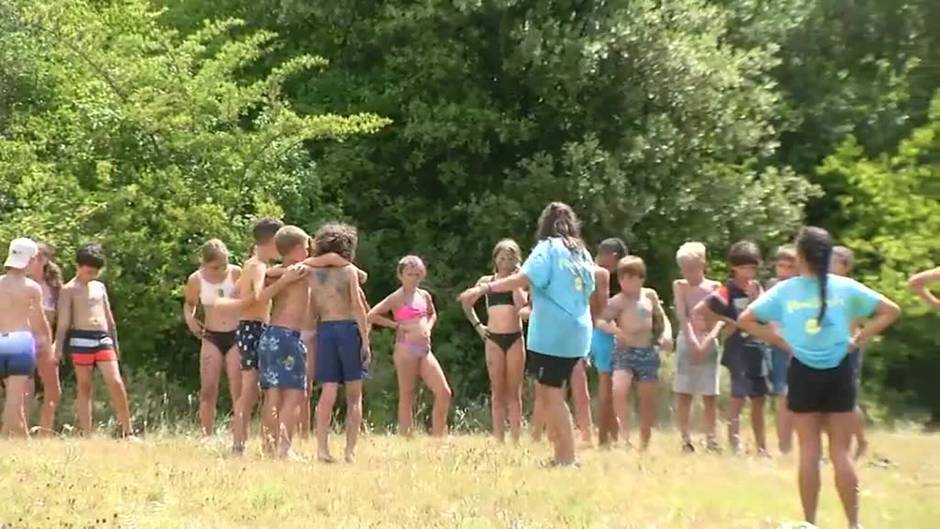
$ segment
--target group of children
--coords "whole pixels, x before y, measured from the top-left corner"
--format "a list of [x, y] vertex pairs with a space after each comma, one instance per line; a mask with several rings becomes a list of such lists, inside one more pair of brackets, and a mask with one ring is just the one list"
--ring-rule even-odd
[[[221, 372], [226, 372], [234, 408], [232, 425], [234, 453], [244, 453], [252, 413], [262, 390], [262, 446], [267, 453], [290, 458], [294, 433], [310, 431], [310, 402], [314, 380], [322, 387], [315, 412], [319, 460], [333, 461], [327, 438], [340, 384], [346, 400], [346, 459], [352, 461], [362, 418], [362, 383], [371, 361], [370, 334], [372, 324], [396, 330], [393, 358], [399, 385], [399, 429], [404, 435], [412, 432], [415, 387], [420, 377], [434, 395], [431, 435], [445, 436], [452, 392], [442, 368], [431, 350], [431, 336], [437, 317], [432, 296], [419, 286], [427, 271], [420, 258], [408, 255], [397, 264], [401, 287], [371, 309], [361, 287], [368, 275], [353, 264], [357, 243], [356, 228], [341, 223], [325, 224], [314, 236], [274, 219], [261, 219], [253, 228], [254, 250], [242, 269], [230, 263], [228, 250], [220, 240], [210, 240], [202, 247], [200, 268], [187, 279], [182, 317], [190, 331], [201, 340], [199, 418], [203, 434], [212, 434]], [[589, 356], [575, 368], [569, 381], [577, 424], [585, 441], [591, 441], [593, 431], [587, 370], [592, 364], [598, 373], [598, 439], [602, 445], [620, 440], [629, 445], [630, 388], [637, 386], [641, 448], [648, 446], [654, 421], [661, 353], [676, 350], [676, 372], [673, 384], [682, 450], [695, 452], [689, 419], [694, 397], [703, 399], [706, 450], [720, 451], [716, 430], [720, 364], [729, 370], [728, 444], [734, 452], [740, 449], [739, 418], [747, 400], [757, 453], [767, 454], [764, 415], [767, 397], [777, 400], [777, 429], [780, 452], [790, 451], [793, 427], [785, 404], [789, 354], [746, 334], [736, 324], [739, 315], [765, 291], [757, 278], [762, 255], [755, 244], [742, 240], [728, 251], [729, 279], [723, 283], [706, 277], [706, 247], [698, 242], [683, 243], [675, 255], [682, 277], [673, 283], [677, 336], [656, 291], [644, 286], [647, 271], [643, 259], [629, 254], [623, 241], [612, 237], [598, 245], [591, 312], [595, 327]], [[12, 241], [4, 275], [0, 279], [0, 296], [9, 301], [0, 312], [0, 372], [7, 388], [3, 433], [24, 435], [34, 370], [44, 386], [39, 429], [49, 433], [60, 395], [58, 364], [66, 353], [76, 366], [78, 422], [83, 433], [92, 432], [92, 371], [97, 366], [107, 386], [123, 435], [132, 434], [127, 395], [118, 365], [120, 347], [106, 289], [97, 278], [106, 261], [100, 245], [84, 245], [76, 252], [76, 277], [63, 285], [50, 250], [26, 238]], [[502, 441], [507, 422], [514, 441], [522, 434], [522, 389], [526, 359], [523, 325], [531, 310], [526, 289], [486, 295], [487, 324], [482, 323], [472, 305], [464, 305], [465, 313], [485, 344], [485, 357], [491, 385], [493, 434]], [[493, 271], [479, 279], [480, 286], [518, 271], [523, 252], [513, 240], [502, 240], [493, 248]], [[777, 249], [773, 284], [796, 276], [797, 250], [791, 244]], [[841, 275], [850, 274], [854, 260], [849, 248], [835, 247], [830, 270]], [[533, 437], [539, 438], [545, 426], [541, 403], [535, 402]], [[866, 445], [860, 412], [856, 409], [858, 454]], [[924, 285], [934, 277], [914, 278], [912, 287], [931, 295]], [[851, 361], [857, 382], [862, 353], [855, 350]]]

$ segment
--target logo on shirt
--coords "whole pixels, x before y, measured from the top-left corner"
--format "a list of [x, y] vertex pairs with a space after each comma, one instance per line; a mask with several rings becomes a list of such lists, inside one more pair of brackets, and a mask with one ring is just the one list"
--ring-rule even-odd
[[817, 318], [809, 318], [805, 323], [804, 327], [804, 331], [809, 335], [815, 335], [822, 331]]

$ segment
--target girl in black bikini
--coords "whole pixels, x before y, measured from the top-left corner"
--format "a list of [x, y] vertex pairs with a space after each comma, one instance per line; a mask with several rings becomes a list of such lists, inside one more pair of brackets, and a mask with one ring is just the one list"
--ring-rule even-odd
[[[199, 415], [203, 435], [210, 436], [214, 429], [220, 377], [224, 365], [229, 383], [229, 390], [234, 405], [241, 393], [240, 357], [236, 345], [235, 332], [239, 318], [239, 311], [214, 306], [217, 299], [234, 297], [237, 282], [241, 272], [241, 268], [228, 264], [229, 254], [225, 244], [213, 238], [202, 246], [201, 267], [189, 277], [185, 290], [185, 300], [183, 308], [184, 318], [189, 329], [194, 335], [202, 340], [200, 355], [200, 394]], [[204, 310], [204, 321], [196, 319], [196, 308], [201, 304]]]
[[[518, 442], [521, 434], [522, 422], [522, 407], [521, 386], [524, 374], [525, 352], [521, 318], [519, 312], [527, 303], [527, 296], [524, 290], [516, 289], [511, 292], [493, 293], [486, 296], [487, 314], [487, 325], [480, 321], [473, 306], [463, 306], [465, 314], [485, 343], [486, 362], [491, 385], [491, 406], [493, 434], [498, 440], [503, 441], [505, 423], [508, 415], [513, 442]], [[521, 249], [514, 240], [504, 239], [495, 246], [492, 253], [494, 274], [481, 277], [477, 283], [479, 285], [508, 276], [516, 272], [521, 262]]]

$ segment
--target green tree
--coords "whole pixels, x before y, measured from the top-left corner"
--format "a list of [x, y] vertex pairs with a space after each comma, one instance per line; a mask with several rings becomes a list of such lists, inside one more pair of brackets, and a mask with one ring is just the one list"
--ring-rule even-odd
[[241, 20], [202, 22], [197, 30], [185, 36], [163, 25], [148, 1], [134, 0], [112, 2], [4, 1], [0, 2], [0, 60], [6, 105], [0, 127], [0, 241], [24, 234], [54, 243], [67, 261], [76, 245], [90, 239], [103, 242], [110, 258], [105, 278], [110, 285], [128, 364], [167, 371], [176, 379], [193, 382], [197, 376], [195, 343], [180, 327], [180, 286], [195, 266], [197, 246], [210, 236], [229, 242], [237, 256], [248, 252], [246, 236], [251, 220], [264, 214], [285, 215], [308, 226], [339, 211], [322, 198], [332, 176], [319, 171], [307, 148], [320, 142], [345, 139], [377, 131], [389, 121], [372, 114], [303, 113], [295, 110], [280, 88], [290, 78], [320, 70], [327, 61], [309, 54], [295, 54], [247, 81], [241, 73], [259, 64], [276, 46], [276, 34], [264, 31], [244, 31]]
[[858, 258], [857, 273], [863, 281], [901, 303], [905, 312], [903, 320], [868, 355], [879, 386], [902, 392], [930, 412], [932, 423], [940, 426], [940, 391], [932, 375], [940, 371], [940, 335], [936, 334], [937, 316], [915, 298], [907, 287], [907, 280], [914, 272], [935, 266], [940, 258], [940, 157], [940, 91], [932, 103], [926, 124], [916, 129], [898, 145], [897, 152], [868, 158], [856, 139], [852, 136], [820, 166], [818, 175], [823, 179], [835, 178], [847, 183], [847, 193], [836, 197], [849, 226], [842, 232], [843, 242], [856, 251]]

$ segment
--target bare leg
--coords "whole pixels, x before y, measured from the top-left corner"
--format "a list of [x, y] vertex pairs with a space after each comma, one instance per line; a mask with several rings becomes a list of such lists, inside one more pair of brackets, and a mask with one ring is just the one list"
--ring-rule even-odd
[[323, 383], [320, 396], [316, 409], [316, 435], [318, 447], [318, 459], [321, 461], [331, 463], [335, 460], [330, 453], [329, 446], [329, 441], [330, 425], [338, 390], [338, 383]]
[[299, 421], [300, 437], [308, 440], [311, 427], [311, 404], [313, 396], [316, 354], [316, 342], [315, 335], [304, 340], [304, 344], [306, 348], [307, 368], [307, 386], [304, 399], [299, 408], [299, 412], [300, 416]]
[[278, 389], [266, 389], [264, 392], [261, 416], [262, 428], [262, 450], [265, 455], [275, 455], [280, 435], [279, 424], [280, 426], [279, 412], [281, 408], [282, 396], [282, 390]]
[[120, 373], [117, 361], [98, 362], [98, 368], [101, 373], [106, 384], [114, 411], [121, 427], [123, 436], [127, 436], [132, 434], [128, 399], [125, 385]]
[[514, 443], [518, 443], [522, 433], [522, 386], [524, 377], [525, 353], [523, 342], [520, 338], [509, 350], [506, 360], [506, 391], [505, 396], [512, 439]]
[[393, 356], [395, 365], [399, 391], [398, 407], [399, 425], [399, 434], [409, 438], [413, 433], [414, 395], [417, 382], [419, 359], [409, 351], [396, 348]]
[[620, 438], [628, 447], [630, 443], [629, 431], [630, 425], [630, 414], [628, 398], [633, 376], [631, 372], [624, 370], [615, 370], [613, 373], [612, 385], [613, 401], [613, 407], [617, 416], [620, 426]]
[[612, 373], [598, 372], [598, 402], [599, 426], [598, 430], [599, 436], [599, 442], [602, 446], [616, 442], [619, 436], [619, 422], [616, 414], [614, 410], [612, 388]]
[[789, 411], [787, 403], [787, 395], [783, 394], [777, 397], [776, 424], [780, 453], [787, 454], [792, 450], [793, 432], [793, 423], [792, 412]]
[[226, 375], [232, 405], [233, 413], [238, 400], [240, 398], [242, 381], [240, 363], [240, 356], [237, 348], [233, 347], [226, 354], [224, 359]]
[[77, 390], [77, 397], [76, 402], [78, 419], [80, 430], [84, 435], [91, 435], [92, 431], [92, 414], [93, 384], [93, 366], [80, 366], [76, 365], [75, 370]]
[[18, 375], [7, 377], [5, 381], [5, 399], [3, 415], [2, 435], [6, 437], [28, 437], [28, 431], [25, 414], [25, 407], [26, 386], [35, 382], [28, 376]]
[[732, 451], [736, 452], [740, 450], [740, 419], [741, 411], [744, 405], [744, 398], [732, 397], [729, 402], [728, 417], [728, 441]]
[[799, 490], [804, 513], [805, 521], [815, 525], [820, 487], [820, 468], [822, 415], [817, 413], [794, 413], [794, 419], [800, 450], [799, 483]]
[[47, 435], [54, 432], [54, 426], [56, 409], [61, 401], [62, 391], [59, 372], [59, 365], [58, 361], [51, 357], [39, 361], [38, 366], [39, 376], [41, 380], [43, 388], [43, 398], [39, 421], [40, 431], [41, 435]]
[[710, 450], [715, 450], [718, 448], [716, 435], [717, 425], [717, 396], [703, 396], [704, 416], [706, 437], [708, 441], [708, 446]]
[[581, 434], [582, 442], [589, 445], [592, 443], [592, 420], [589, 387], [586, 370], [585, 362], [582, 360], [577, 362], [572, 372], [570, 379], [572, 398], [574, 405], [576, 421]]
[[441, 367], [433, 353], [428, 353], [420, 363], [419, 369], [421, 377], [434, 395], [434, 401], [432, 413], [432, 436], [439, 437], [446, 436], [448, 431], [447, 418], [452, 397], [452, 392]]
[[224, 358], [214, 344], [204, 339], [201, 344], [200, 357], [200, 382], [199, 405], [199, 414], [202, 436], [210, 436], [214, 430], [218, 397], [218, 389]]
[[640, 381], [638, 385], [641, 430], [640, 434], [641, 442], [641, 450], [647, 450], [650, 441], [653, 424], [655, 420], [656, 408], [656, 392], [658, 381]]
[[506, 370], [507, 356], [495, 343], [487, 341], [485, 345], [486, 364], [490, 382], [491, 396], [491, 407], [492, 433], [498, 441], [503, 442], [505, 437], [505, 426], [507, 406]]
[[535, 399], [532, 417], [531, 436], [533, 442], [540, 442], [543, 432], [546, 428], [547, 421], [546, 416], [546, 405], [544, 399], [544, 395], [538, 391], [538, 384], [536, 384]]
[[829, 452], [835, 475], [835, 482], [849, 525], [850, 529], [859, 528], [859, 492], [858, 480], [851, 455], [851, 441], [857, 430], [857, 419], [854, 412], [825, 414], [825, 419], [829, 437]]
[[751, 397], [751, 423], [756, 445], [760, 453], [766, 454], [766, 436], [764, 412], [766, 397]]
[[546, 402], [546, 411], [550, 427], [554, 432], [553, 440], [555, 457], [554, 462], [559, 465], [572, 465], [575, 461], [575, 453], [574, 438], [571, 417], [566, 401], [564, 389], [539, 384], [537, 391], [541, 391]]
[[241, 371], [241, 394], [235, 406], [235, 415], [233, 421], [233, 451], [236, 453], [242, 453], [245, 448], [248, 436], [249, 423], [258, 399], [258, 371], [254, 369], [250, 369]]
[[305, 389], [281, 389], [280, 392], [280, 401], [277, 413], [277, 418], [278, 422], [277, 427], [278, 436], [277, 447], [277, 456], [280, 458], [288, 458], [292, 453], [292, 444], [298, 421], [298, 417], [296, 411], [305, 393]]
[[685, 447], [691, 444], [690, 424], [690, 417], [693, 395], [682, 393], [676, 393], [677, 411], [677, 421], [682, 443]]
[[347, 405], [346, 418], [346, 437], [345, 460], [350, 463], [354, 461], [357, 442], [362, 420], [362, 380], [349, 382], [345, 383], [345, 393]]
[[857, 445], [854, 457], [857, 460], [864, 456], [865, 452], [867, 451], [868, 443], [865, 432], [865, 424], [864, 415], [860, 407], [858, 405], [853, 412], [855, 423], [854, 435], [856, 436]]

